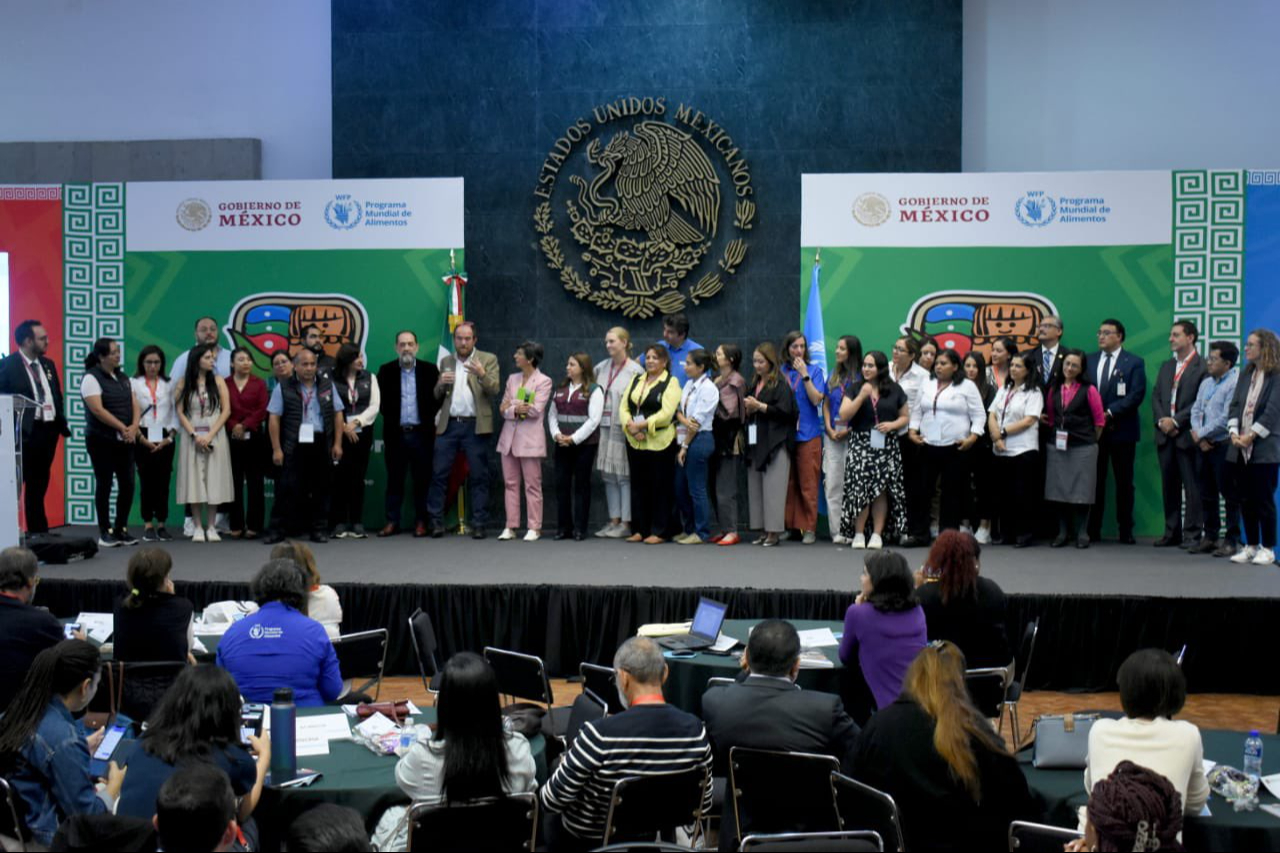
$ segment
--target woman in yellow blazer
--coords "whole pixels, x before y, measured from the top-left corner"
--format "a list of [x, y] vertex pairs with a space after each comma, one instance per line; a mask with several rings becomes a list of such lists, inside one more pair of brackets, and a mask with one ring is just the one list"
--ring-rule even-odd
[[674, 501], [674, 468], [678, 447], [675, 417], [681, 398], [681, 386], [669, 372], [669, 355], [665, 347], [655, 343], [646, 348], [644, 360], [645, 372], [634, 377], [621, 397], [619, 419], [628, 443], [627, 456], [631, 475], [632, 535], [626, 541], [656, 544], [664, 542], [670, 527], [670, 515]]

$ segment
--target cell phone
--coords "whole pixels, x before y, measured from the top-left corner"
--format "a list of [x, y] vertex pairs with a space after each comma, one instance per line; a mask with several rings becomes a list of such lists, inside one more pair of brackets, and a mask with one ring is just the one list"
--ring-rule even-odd
[[675, 659], [687, 659], [696, 657], [698, 653], [697, 651], [687, 650], [675, 650], [663, 652], [665, 657]]
[[242, 713], [240, 735], [243, 743], [248, 743], [249, 736], [260, 736], [263, 728], [263, 722], [265, 710], [265, 706], [258, 703], [245, 703], [242, 707]]
[[74, 639], [75, 632], [81, 630], [81, 623], [68, 623], [64, 625], [64, 639]]
[[90, 775], [95, 778], [104, 777], [109, 773], [109, 762], [128, 730], [128, 726], [117, 723], [111, 726], [104, 736], [98, 748], [93, 754], [90, 764]]

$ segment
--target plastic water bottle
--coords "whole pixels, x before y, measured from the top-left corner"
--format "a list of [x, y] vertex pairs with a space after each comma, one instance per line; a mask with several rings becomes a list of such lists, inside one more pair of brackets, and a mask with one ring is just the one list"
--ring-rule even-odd
[[1262, 774], [1263, 743], [1257, 730], [1252, 730], [1245, 741], [1243, 759], [1243, 772], [1257, 784]]
[[296, 740], [296, 712], [293, 690], [287, 687], [276, 689], [273, 694], [273, 701], [270, 709], [271, 719], [271, 752], [270, 767], [271, 783], [276, 786], [292, 780], [297, 777]]
[[403, 756], [409, 751], [416, 739], [416, 728], [412, 717], [407, 717], [401, 724], [399, 739], [399, 745], [396, 751], [397, 756]]

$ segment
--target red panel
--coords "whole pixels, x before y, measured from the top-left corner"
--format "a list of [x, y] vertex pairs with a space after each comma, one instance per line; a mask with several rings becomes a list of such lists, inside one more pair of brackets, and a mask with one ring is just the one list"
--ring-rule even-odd
[[[33, 190], [26, 194], [16, 188], [0, 187], [0, 252], [8, 252], [10, 281], [9, 307], [11, 329], [25, 319], [40, 319], [48, 331], [51, 339], [48, 356], [56, 363], [60, 377], [66, 377], [63, 368], [63, 272], [62, 207], [60, 187], [21, 188]], [[63, 450], [61, 445], [54, 464], [46, 501], [46, 509], [51, 527], [62, 525], [65, 519]], [[11, 337], [3, 346], [3, 352], [12, 352], [16, 346]], [[14, 198], [24, 194], [35, 198]]]

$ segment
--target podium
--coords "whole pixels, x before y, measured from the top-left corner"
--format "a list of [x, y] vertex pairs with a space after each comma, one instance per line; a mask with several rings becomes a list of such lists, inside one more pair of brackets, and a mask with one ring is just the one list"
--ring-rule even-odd
[[23, 545], [19, 522], [19, 510], [22, 486], [22, 420], [28, 410], [36, 408], [39, 404], [32, 398], [16, 395], [0, 395], [0, 548]]

